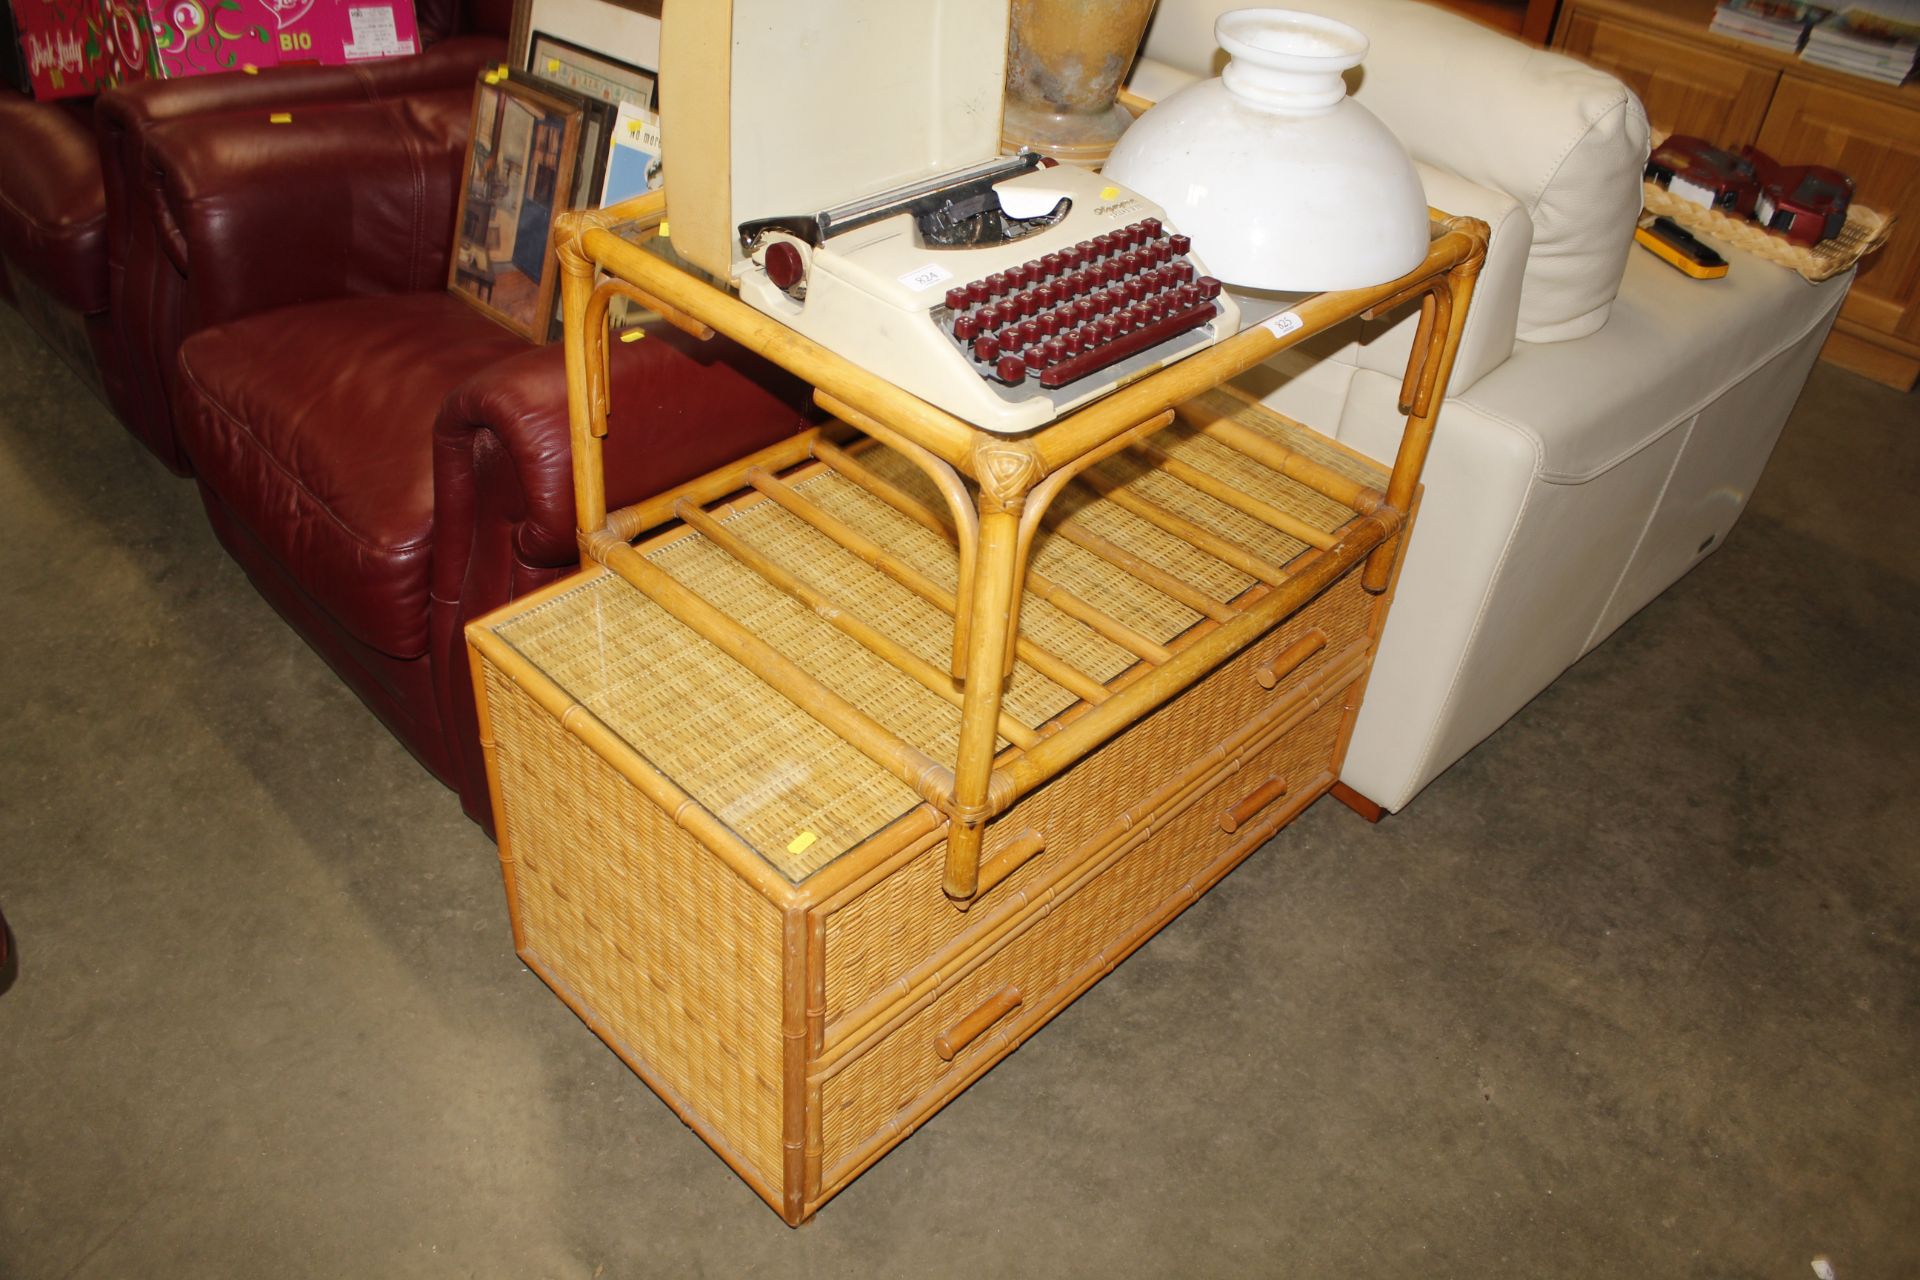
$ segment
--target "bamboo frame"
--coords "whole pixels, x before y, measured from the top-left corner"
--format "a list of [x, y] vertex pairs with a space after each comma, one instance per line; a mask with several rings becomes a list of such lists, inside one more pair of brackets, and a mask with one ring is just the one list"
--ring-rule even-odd
[[[1310, 297], [1292, 307], [1297, 326], [1255, 326], [1144, 378], [1018, 441], [994, 437], [910, 396], [793, 330], [682, 274], [611, 232], [607, 216], [563, 219], [560, 256], [568, 317], [568, 386], [576, 456], [576, 505], [584, 551], [623, 575], [913, 788], [950, 818], [945, 891], [959, 902], [978, 892], [981, 831], [998, 812], [1188, 684], [1293, 606], [1307, 584], [1329, 582], [1364, 542], [1368, 590], [1384, 591], [1460, 338], [1460, 324], [1485, 252], [1487, 229], [1471, 219], [1438, 220], [1426, 260], [1406, 277], [1371, 288]], [[837, 611], [833, 623], [941, 697], [961, 699], [960, 744], [951, 767], [931, 761], [635, 555], [623, 537], [643, 516], [608, 518], [599, 455], [606, 413], [604, 307], [618, 291], [636, 296], [691, 333], [723, 331], [814, 384], [816, 400], [837, 417], [898, 449], [930, 478], [949, 506], [950, 526], [904, 495], [874, 491], [911, 517], [940, 528], [959, 548], [959, 589], [950, 597], [878, 546], [803, 500], [761, 465], [743, 472], [749, 483], [955, 618], [951, 667], [958, 691], [868, 626]], [[1408, 423], [1384, 495], [1376, 495], [1229, 423], [1202, 425], [1209, 437], [1349, 504], [1368, 527], [1344, 529], [1339, 541], [1180, 462], [1149, 442], [1181, 403], [1331, 324], [1416, 298], [1422, 303], [1419, 329], [1403, 388]], [[1199, 646], [1176, 656], [1148, 639], [1108, 625], [1102, 631], [1156, 668], [1117, 699], [1064, 663], [1049, 663], [1021, 639], [1018, 616], [1035, 532], [1041, 523], [1222, 625]], [[1277, 591], [1246, 613], [1214, 600], [1069, 520], [1050, 517], [1049, 503], [1075, 481]], [[1120, 448], [1131, 448], [1165, 473], [1324, 553], [1294, 583], [1282, 567], [1090, 470]], [[1006, 676], [1022, 656], [1097, 708], [1072, 726], [1043, 740], [1000, 714]], [[871, 489], [872, 475], [816, 436], [809, 451]], [[775, 568], [775, 584], [823, 612], [833, 605]], [[1006, 771], [995, 766], [1001, 736], [1027, 750]], [[1069, 596], [1062, 605], [1094, 626], [1098, 611]], [[594, 264], [611, 271], [621, 283], [590, 289]], [[979, 484], [976, 512], [959, 473]], [[701, 520], [684, 501], [672, 508], [682, 519]]]

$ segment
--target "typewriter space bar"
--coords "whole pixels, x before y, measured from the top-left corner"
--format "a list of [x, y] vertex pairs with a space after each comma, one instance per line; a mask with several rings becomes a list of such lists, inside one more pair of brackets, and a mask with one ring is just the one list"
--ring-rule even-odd
[[1173, 314], [1047, 367], [1037, 380], [1044, 389], [1056, 389], [1155, 345], [1206, 324], [1217, 314], [1217, 307], [1209, 301], [1187, 310]]

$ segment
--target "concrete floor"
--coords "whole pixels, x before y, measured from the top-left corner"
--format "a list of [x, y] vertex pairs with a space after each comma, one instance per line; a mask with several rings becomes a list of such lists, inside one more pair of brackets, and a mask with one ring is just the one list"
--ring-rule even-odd
[[0, 695], [0, 897], [22, 952], [19, 979], [0, 999], [0, 1274], [8, 1277], [830, 1275], [1806, 1276], [1820, 1254], [1847, 1280], [1920, 1275], [1920, 676], [1920, 401], [1819, 368], [1748, 515], [1720, 551], [1396, 816], [1374, 829], [1326, 800], [799, 1231], [789, 1231], [512, 956], [493, 847], [254, 593], [209, 536], [191, 484], [169, 478], [0, 307], [0, 608], [11, 621]]

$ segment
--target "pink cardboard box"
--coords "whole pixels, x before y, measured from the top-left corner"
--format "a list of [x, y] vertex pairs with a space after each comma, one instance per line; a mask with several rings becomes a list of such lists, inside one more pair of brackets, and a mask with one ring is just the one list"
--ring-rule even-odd
[[167, 78], [273, 66], [280, 62], [273, 15], [263, 0], [145, 0], [159, 73]]
[[255, 0], [273, 13], [279, 62], [333, 65], [412, 54], [420, 50], [413, 0]]
[[11, 0], [12, 16], [21, 59], [32, 95], [40, 100], [89, 95], [122, 83], [148, 78], [155, 71], [154, 54], [144, 13], [124, 0]]
[[10, 0], [20, 57], [31, 92], [40, 100], [92, 94], [128, 81], [297, 64], [337, 65], [416, 53], [420, 47], [413, 0]]

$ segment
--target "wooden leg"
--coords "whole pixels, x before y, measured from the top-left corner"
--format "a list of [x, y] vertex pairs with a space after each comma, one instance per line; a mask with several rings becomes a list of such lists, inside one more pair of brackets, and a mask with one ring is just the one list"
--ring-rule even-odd
[[1011, 618], [1018, 524], [1018, 513], [999, 508], [980, 515], [980, 548], [976, 558], [961, 729], [954, 772], [954, 820], [950, 823], [944, 889], [950, 898], [968, 900], [976, 893], [983, 828], [990, 813], [989, 795], [1006, 665], [1004, 657]]
[[1366, 797], [1343, 782], [1336, 781], [1329, 792], [1333, 797], [1370, 823], [1378, 823], [1385, 816], [1386, 811], [1383, 807]]

